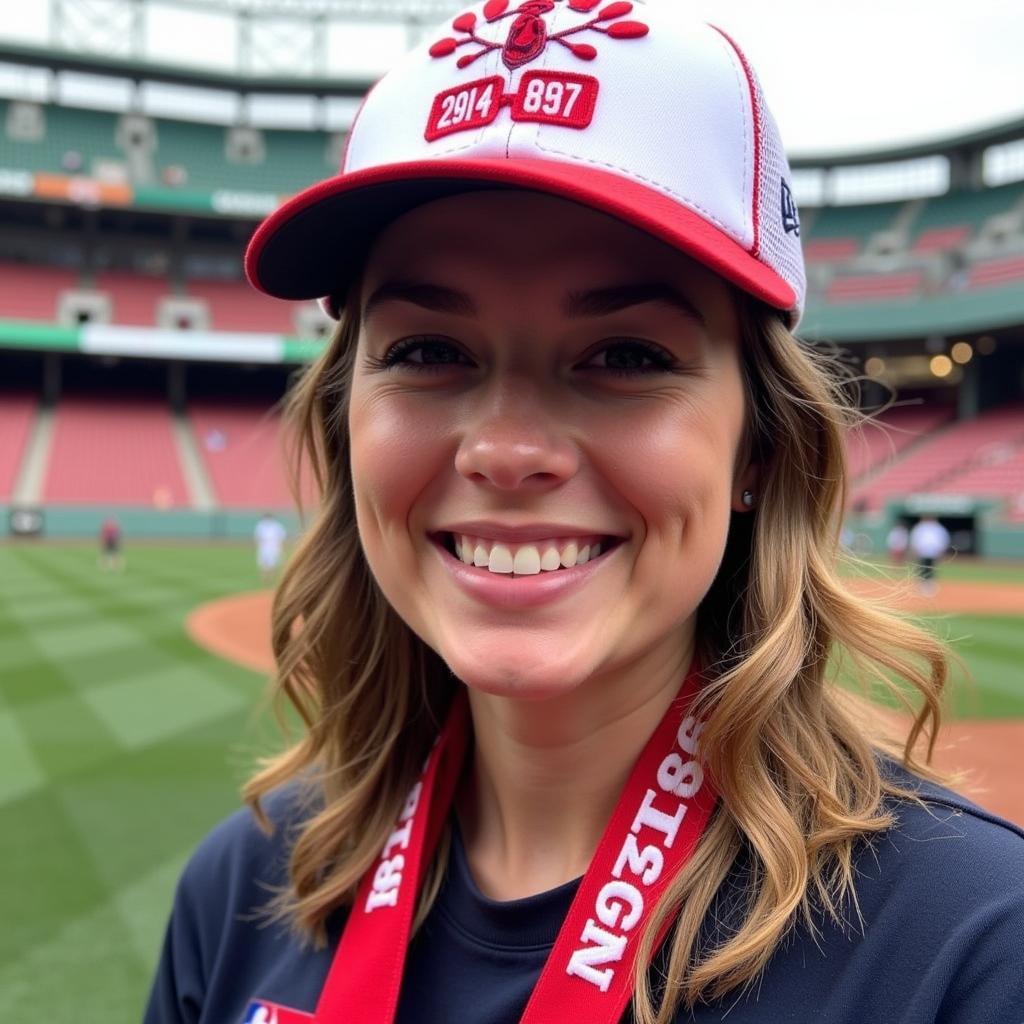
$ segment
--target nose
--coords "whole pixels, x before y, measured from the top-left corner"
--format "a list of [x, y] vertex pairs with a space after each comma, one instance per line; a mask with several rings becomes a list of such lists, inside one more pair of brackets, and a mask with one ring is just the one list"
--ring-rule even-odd
[[546, 489], [567, 481], [577, 472], [579, 465], [578, 449], [566, 435], [563, 423], [547, 416], [538, 402], [527, 396], [521, 388], [508, 388], [489, 399], [476, 413], [461, 439], [455, 458], [455, 469], [465, 478], [503, 490], [515, 490], [523, 488]]

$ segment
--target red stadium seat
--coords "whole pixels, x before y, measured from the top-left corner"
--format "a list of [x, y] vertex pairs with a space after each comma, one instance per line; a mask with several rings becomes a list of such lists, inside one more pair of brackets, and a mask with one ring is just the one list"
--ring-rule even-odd
[[205, 300], [209, 308], [211, 329], [223, 331], [253, 331], [295, 335], [297, 331], [295, 323], [295, 309], [299, 304], [271, 298], [255, 290], [244, 282], [190, 280], [187, 287], [190, 296]]
[[189, 501], [173, 435], [170, 411], [162, 401], [118, 396], [109, 399], [72, 397], [63, 399], [57, 407], [51, 451], [43, 488], [43, 500], [51, 502], [187, 506]]
[[912, 448], [904, 457], [854, 491], [853, 501], [866, 503], [867, 509], [880, 510], [888, 499], [919, 493], [939, 493], [949, 491], [976, 494], [975, 490], [963, 491], [967, 472], [973, 470], [996, 445], [1024, 445], [1024, 408], [1009, 407], [982, 414], [977, 418], [950, 425]]
[[287, 486], [280, 444], [280, 417], [264, 404], [236, 404], [212, 401], [191, 403], [188, 417], [218, 503], [223, 506], [246, 507], [285, 507], [294, 504]]
[[0, 394], [0, 436], [3, 440], [0, 446], [0, 502], [7, 501], [12, 497], [15, 484], [21, 465], [38, 401], [37, 396], [26, 394]]
[[52, 323], [57, 321], [59, 297], [62, 291], [79, 287], [79, 275], [74, 271], [48, 266], [3, 262], [0, 266], [0, 318], [18, 320], [32, 320]]
[[925, 273], [921, 270], [911, 270], [887, 274], [844, 275], [835, 277], [826, 290], [826, 302], [841, 304], [868, 301], [887, 301], [914, 297], [920, 293]]
[[1024, 282], [1024, 254], [976, 263], [971, 266], [968, 272], [967, 287], [971, 289], [999, 286], [1019, 281]]

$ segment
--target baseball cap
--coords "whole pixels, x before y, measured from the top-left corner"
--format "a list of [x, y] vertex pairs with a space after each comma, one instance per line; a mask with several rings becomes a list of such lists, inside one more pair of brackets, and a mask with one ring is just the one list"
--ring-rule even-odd
[[723, 31], [686, 14], [679, 0], [484, 0], [442, 24], [370, 90], [353, 124], [338, 174], [293, 196], [257, 227], [244, 260], [248, 279], [257, 289], [284, 299], [319, 299], [334, 317], [376, 234], [398, 216], [426, 202], [463, 192], [500, 188], [526, 189], [565, 198], [618, 218], [670, 244], [781, 312], [795, 329], [804, 307], [805, 279], [798, 212], [790, 186], [791, 174], [778, 132], [753, 68], [735, 41]]

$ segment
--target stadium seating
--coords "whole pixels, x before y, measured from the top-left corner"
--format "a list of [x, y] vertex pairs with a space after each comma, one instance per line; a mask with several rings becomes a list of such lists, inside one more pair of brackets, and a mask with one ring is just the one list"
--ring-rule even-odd
[[1024, 495], [1024, 423], [1022, 423], [1019, 443], [995, 442], [979, 450], [973, 462], [961, 472], [955, 473], [934, 488], [936, 493], [953, 493], [998, 498], [1010, 501]]
[[913, 298], [920, 294], [924, 281], [924, 271], [917, 269], [883, 274], [855, 274], [837, 275], [829, 284], [825, 294], [825, 300], [830, 303], [843, 304], [871, 301], [889, 301]]
[[272, 298], [256, 291], [245, 282], [189, 280], [186, 291], [189, 296], [205, 300], [210, 313], [210, 325], [213, 330], [272, 332], [293, 335], [297, 333], [295, 321], [295, 304]]
[[162, 119], [155, 119], [157, 145], [155, 159], [158, 176], [167, 166], [183, 167], [187, 173], [185, 187], [212, 192], [224, 189], [288, 194], [299, 190], [312, 182], [336, 173], [337, 165], [328, 160], [330, 137], [324, 132], [272, 130], [263, 131], [263, 159], [254, 163], [229, 161], [225, 152], [225, 127], [197, 124]]
[[256, 508], [289, 506], [292, 501], [287, 485], [281, 452], [279, 417], [265, 405], [221, 402], [194, 402], [189, 407], [188, 418], [217, 500], [223, 506]]
[[116, 324], [153, 327], [156, 323], [157, 302], [171, 291], [168, 280], [163, 277], [154, 277], [120, 271], [104, 271], [96, 275], [96, 289], [109, 294], [112, 301], [111, 322]]
[[890, 409], [849, 432], [846, 438], [846, 446], [849, 479], [855, 481], [893, 461], [911, 445], [925, 437], [953, 418], [952, 408], [931, 408], [915, 406]]
[[804, 240], [806, 256], [809, 262], [844, 262], [861, 252], [871, 236], [890, 227], [896, 214], [902, 209], [904, 203], [896, 202], [871, 205], [837, 206], [827, 206], [816, 209], [809, 219], [810, 226]]
[[966, 286], [969, 290], [1000, 286], [1018, 281], [1024, 282], [1024, 254], [983, 261], [972, 264], [967, 273]]
[[919, 493], [931, 493], [939, 491], [977, 463], [998, 444], [1024, 444], [1024, 412], [1017, 406], [986, 412], [975, 419], [959, 422], [938, 430], [915, 446], [907, 455], [854, 491], [853, 500], [876, 512], [891, 498]]
[[0, 399], [0, 466], [0, 503], [11, 499], [21, 464], [38, 401], [38, 397], [30, 394], [1, 394]]
[[[39, 141], [26, 141], [13, 139], [6, 135], [0, 136], [0, 161], [5, 167], [59, 174], [94, 174], [99, 163], [119, 163], [124, 159], [116, 144], [117, 117], [114, 113], [69, 108], [48, 104], [44, 108], [45, 132]], [[8, 102], [0, 99], [0, 126], [6, 122]]]
[[55, 322], [57, 318], [59, 296], [62, 291], [79, 286], [79, 278], [77, 272], [53, 267], [4, 262], [0, 266], [0, 318]]
[[976, 191], [954, 191], [928, 200], [915, 220], [910, 242], [911, 250], [917, 252], [933, 252], [960, 244], [973, 234], [989, 217], [1008, 212], [1024, 197], [1024, 184], [1016, 183], [1008, 185], [983, 189]]
[[964, 244], [973, 233], [975, 225], [963, 223], [947, 227], [938, 227], [928, 229], [918, 235], [911, 245], [911, 252], [920, 255], [945, 252], [955, 249]]
[[48, 502], [157, 505], [163, 507], [188, 505], [188, 495], [180, 467], [168, 408], [162, 401], [136, 398], [116, 394], [109, 397], [66, 397], [57, 406], [51, 451], [43, 486], [43, 499]]
[[[16, 140], [0, 132], [0, 166], [34, 172], [113, 176], [131, 185], [172, 188], [165, 174], [171, 167], [185, 172], [177, 187], [208, 192], [219, 190], [244, 190], [285, 195], [338, 171], [331, 134], [321, 131], [266, 130], [261, 133], [263, 141], [262, 159], [254, 162], [240, 162], [227, 158], [226, 127], [154, 117], [155, 144], [147, 180], [134, 180], [117, 136], [119, 117], [113, 113], [76, 109], [49, 104], [42, 106], [46, 129], [42, 138], [35, 141]], [[0, 129], [5, 122], [8, 102], [0, 99]]]

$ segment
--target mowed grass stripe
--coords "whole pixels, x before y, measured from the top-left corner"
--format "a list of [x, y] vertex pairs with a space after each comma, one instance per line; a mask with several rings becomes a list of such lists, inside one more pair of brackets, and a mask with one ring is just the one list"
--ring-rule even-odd
[[[59, 931], [67, 921], [95, 910], [109, 898], [109, 886], [96, 874], [91, 853], [75, 823], [68, 819], [63, 802], [52, 787], [48, 786], [0, 806], [0, 858], [4, 871], [4, 883], [0, 888], [0, 967], [18, 959], [37, 942], [45, 941]], [[7, 989], [3, 988], [5, 1008]]]
[[151, 961], [140, 952], [130, 924], [112, 900], [85, 914], [67, 917], [52, 933], [21, 951], [17, 958], [0, 967], [0, 986], [6, 1018], [14, 1021], [72, 1022], [76, 1024], [100, 1024], [104, 1022], [133, 1022], [141, 1019], [148, 979], [152, 969]]
[[[76, 829], [96, 871], [112, 893], [145, 879], [159, 864], [189, 855], [199, 840], [215, 823], [239, 806], [238, 788], [253, 764], [239, 765], [237, 752], [246, 733], [245, 714], [238, 714], [190, 730], [171, 739], [129, 752], [114, 762], [98, 766], [56, 786], [64, 818]], [[161, 918], [165, 918], [170, 904], [166, 902]]]
[[198, 672], [194, 667], [186, 665], [148, 672], [144, 678], [110, 683], [94, 687], [84, 693], [83, 698], [125, 748], [138, 748], [173, 736], [240, 710], [247, 703], [238, 692], [222, 685], [212, 675]]
[[[248, 552], [232, 552], [229, 559], [210, 558], [206, 548], [191, 550], [186, 561], [177, 549], [158, 549], [130, 562], [124, 577], [96, 573], [93, 551], [35, 548], [27, 552], [33, 571], [47, 582], [13, 619], [9, 601], [0, 610], [0, 652], [18, 656], [18, 671], [0, 673], [6, 706], [47, 780], [34, 791], [0, 806], [0, 837], [19, 835], [23, 854], [12, 854], [4, 837], [5, 897], [0, 906], [4, 947], [0, 949], [0, 991], [9, 1016], [39, 1015], [84, 1024], [139, 1018], [179, 867], [207, 829], [238, 805], [237, 788], [258, 754], [271, 748], [257, 732], [269, 733], [264, 720], [252, 721], [264, 690], [260, 676], [217, 660], [191, 643], [181, 627], [189, 610], [210, 596], [255, 586]], [[62, 984], [40, 993], [38, 982], [45, 965], [61, 964]], [[238, 568], [212, 578], [211, 565]], [[40, 846], [48, 852], [41, 858], [25, 853]], [[0, 573], [9, 557], [0, 549]]]
[[31, 743], [24, 733], [18, 717], [10, 712], [0, 712], [0, 806], [45, 784], [48, 777], [35, 757]]
[[229, 593], [259, 585], [259, 577], [251, 550], [247, 547], [236, 545], [147, 545], [134, 548], [130, 543], [126, 546], [127, 568], [123, 573], [99, 572], [95, 565], [95, 557], [91, 548], [77, 545], [32, 549], [27, 555], [33, 568], [39, 571], [77, 577], [80, 582], [94, 587], [98, 585], [108, 587], [112, 592], [120, 585], [131, 586], [133, 581], [146, 580], [166, 587], [183, 589], [193, 595]]
[[80, 694], [72, 693], [67, 696], [33, 702], [18, 709], [17, 718], [23, 734], [29, 742], [35, 759], [45, 770], [47, 782], [76, 777], [96, 764], [116, 760], [122, 753], [124, 748], [115, 733]]

